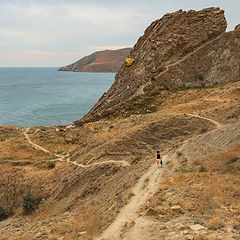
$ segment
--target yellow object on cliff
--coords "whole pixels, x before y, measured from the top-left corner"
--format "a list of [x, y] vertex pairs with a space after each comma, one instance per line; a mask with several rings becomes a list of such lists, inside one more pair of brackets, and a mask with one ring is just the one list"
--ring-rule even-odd
[[125, 66], [130, 67], [133, 63], [134, 61], [135, 60], [129, 57], [128, 56], [125, 60]]

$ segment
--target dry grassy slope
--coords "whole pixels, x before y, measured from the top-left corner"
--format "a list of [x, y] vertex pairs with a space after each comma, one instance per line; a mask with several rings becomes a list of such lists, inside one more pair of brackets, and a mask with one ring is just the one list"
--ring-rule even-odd
[[128, 55], [131, 49], [132, 48], [123, 48], [125, 49], [99, 51], [92, 54], [83, 58], [72, 64], [59, 68], [59, 71], [67, 71], [86, 72], [116, 72], [119, 70], [125, 59]]
[[33, 160], [44, 160], [44, 159], [48, 160], [52, 158], [53, 156], [52, 154], [48, 154], [41, 151], [37, 149], [35, 150], [29, 145], [23, 134], [24, 128], [19, 127], [7, 126], [1, 126], [0, 129], [0, 163], [6, 162], [10, 162], [25, 161], [30, 162]]
[[[240, 228], [240, 202], [239, 198], [240, 194], [240, 180], [239, 176], [240, 166], [240, 123], [238, 120], [236, 123], [227, 125], [215, 130], [194, 138], [187, 142], [176, 151], [169, 154], [170, 168], [173, 160], [177, 164], [179, 173], [172, 175], [168, 175], [159, 185], [159, 189], [154, 195], [139, 212], [139, 217], [125, 227], [122, 232], [121, 239], [131, 240], [138, 239], [158, 239], [160, 238], [173, 240], [178, 239], [194, 239], [201, 240], [224, 239], [239, 239]], [[191, 231], [190, 226], [195, 224], [201, 224], [205, 229], [198, 231]]]
[[[114, 219], [124, 205], [128, 203], [133, 196], [132, 189], [139, 179], [154, 162], [155, 151], [159, 149], [165, 153], [172, 152], [179, 152], [184, 140], [200, 135], [193, 141], [189, 141], [189, 146], [194, 146], [192, 153], [185, 144], [184, 151], [178, 160], [173, 156], [171, 161], [182, 164], [186, 169], [200, 169], [201, 162], [193, 166], [195, 154], [203, 157], [196, 160], [203, 161], [211, 155], [205, 157], [209, 150], [203, 143], [211, 142], [213, 150], [217, 150], [217, 146], [223, 146], [226, 150], [239, 141], [238, 135], [239, 127], [234, 130], [230, 131], [239, 121], [240, 82], [217, 87], [204, 89], [191, 89], [172, 92], [160, 92], [151, 96], [151, 103], [157, 108], [154, 113], [146, 112], [146, 103], [135, 105], [131, 111], [120, 118], [89, 123], [81, 127], [72, 128], [58, 127], [66, 130], [56, 131], [56, 127], [29, 132], [32, 140], [54, 152], [63, 151], [63, 153], [70, 151], [70, 161], [75, 161], [82, 164], [90, 164], [113, 160], [123, 160], [129, 162], [130, 166], [123, 166], [110, 163], [86, 168], [78, 167], [66, 162], [57, 162], [56, 168], [52, 170], [40, 169], [32, 165], [14, 168], [8, 164], [4, 164], [4, 169], [8, 168], [8, 174], [14, 174], [17, 170], [16, 182], [24, 178], [24, 183], [30, 182], [33, 187], [40, 190], [35, 192], [43, 197], [39, 210], [34, 215], [26, 216], [18, 215], [20, 210], [18, 210], [16, 217], [0, 223], [1, 234], [0, 239], [34, 239], [38, 237], [44, 239], [81, 239], [79, 232], [85, 231], [89, 232], [85, 236], [91, 236], [104, 230]], [[229, 123], [231, 125], [215, 131], [216, 126], [212, 122], [187, 115], [184, 113], [195, 113], [211, 117], [216, 120], [220, 119], [221, 124]], [[65, 142], [64, 138], [75, 139], [74, 144], [69, 141]], [[222, 135], [222, 141], [215, 141], [215, 137]], [[178, 189], [180, 198], [185, 199], [181, 193], [182, 189]], [[182, 185], [189, 186], [187, 180]], [[163, 233], [175, 232], [171, 229]], [[172, 164], [169, 164], [169, 169], [173, 168]], [[72, 151], [75, 144], [79, 145]], [[125, 239], [134, 239], [127, 236]], [[188, 215], [192, 217], [191, 210]], [[228, 203], [222, 202], [223, 206]], [[226, 132], [228, 137], [224, 138]], [[194, 199], [196, 205], [198, 200]], [[224, 108], [224, 118], [222, 112]], [[220, 173], [216, 169], [216, 174]], [[235, 175], [231, 175], [235, 180]], [[208, 177], [209, 169], [206, 174]]]

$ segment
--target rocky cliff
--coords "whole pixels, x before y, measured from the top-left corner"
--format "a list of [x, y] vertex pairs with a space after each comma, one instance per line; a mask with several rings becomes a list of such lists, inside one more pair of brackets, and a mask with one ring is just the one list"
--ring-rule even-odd
[[59, 68], [59, 71], [64, 71], [85, 72], [117, 72], [120, 68], [125, 59], [129, 53], [131, 49], [132, 48], [123, 48], [125, 49], [111, 50], [107, 50], [95, 52], [93, 54], [86, 56], [72, 64]]
[[234, 31], [229, 32], [225, 32], [227, 25], [223, 11], [218, 8], [210, 8], [199, 11], [184, 11], [180, 10], [173, 13], [164, 15], [161, 19], [155, 21], [145, 30], [144, 34], [137, 42], [128, 57], [134, 60], [133, 64], [129, 67], [123, 65], [117, 75], [114, 83], [107, 93], [105, 93], [102, 97], [84, 118], [79, 122], [96, 120], [102, 117], [110, 115], [118, 109], [124, 109], [124, 103], [145, 94], [161, 90], [194, 87], [206, 87], [228, 82], [233, 81], [238, 81], [240, 78], [240, 28], [236, 27]]

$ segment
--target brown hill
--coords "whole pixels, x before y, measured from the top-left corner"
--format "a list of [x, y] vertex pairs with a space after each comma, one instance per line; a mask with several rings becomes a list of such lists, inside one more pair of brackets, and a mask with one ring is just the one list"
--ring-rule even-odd
[[95, 52], [93, 54], [86, 56], [72, 64], [59, 68], [59, 71], [64, 71], [85, 72], [118, 72], [125, 59], [128, 55], [131, 49], [132, 48], [123, 48], [125, 49], [111, 50], [107, 50]]
[[[166, 80], [168, 85], [162, 87], [158, 81], [159, 85], [149, 84], [155, 88], [142, 89], [140, 85], [130, 97], [120, 94], [119, 100], [123, 98], [123, 104], [115, 103], [110, 111], [92, 117], [90, 122], [84, 124], [52, 127], [36, 127], [22, 128], [7, 125], [0, 128], [0, 240], [59, 239], [77, 239], [86, 240], [93, 239], [110, 240], [114, 239], [125, 240], [166, 239], [170, 240], [183, 239], [208, 240], [217, 239], [239, 239], [240, 231], [240, 95], [240, 82], [233, 78], [235, 73], [225, 69], [223, 76], [218, 73], [222, 68], [210, 70], [222, 84], [213, 84], [203, 77], [193, 78], [192, 82], [198, 86], [198, 80], [203, 79], [203, 86], [193, 88], [172, 86], [170, 79]], [[183, 62], [208, 46], [221, 39], [224, 46], [225, 36], [237, 36], [236, 30], [208, 41], [199, 48], [176, 61], [183, 68], [182, 73], [188, 72]], [[205, 21], [194, 18], [195, 14], [186, 19], [190, 25], [198, 22], [207, 24], [212, 13], [225, 26], [225, 21], [222, 12], [217, 9], [202, 10]], [[157, 149], [163, 154], [163, 168], [156, 168], [155, 157]], [[136, 68], [136, 61], [127, 69], [130, 79], [138, 73], [142, 74], [139, 68], [136, 73], [131, 71]], [[222, 54], [223, 49], [220, 43], [218, 58], [231, 60], [227, 52]], [[121, 87], [121, 91], [130, 91], [130, 87], [122, 85], [118, 81], [114, 84]], [[204, 54], [217, 59], [215, 49]], [[176, 67], [175, 63], [163, 71], [165, 75]], [[112, 96], [108, 94], [107, 102], [102, 104], [108, 107]], [[150, 63], [143, 62], [143, 71]], [[194, 46], [195, 37], [188, 44]], [[223, 27], [214, 27], [216, 33]], [[203, 30], [203, 35], [212, 31], [210, 26], [209, 32]], [[231, 61], [231, 66], [235, 69], [235, 62]], [[235, 61], [240, 60], [233, 54]], [[124, 83], [128, 83], [127, 79], [123, 78]], [[125, 76], [122, 69], [119, 73]], [[213, 61], [209, 66], [215, 66]], [[136, 79], [137, 85], [141, 79]], [[138, 93], [139, 87], [143, 92]], [[227, 51], [231, 48], [227, 45]], [[176, 53], [182, 49], [176, 49]], [[111, 113], [111, 119], [107, 114]], [[224, 66], [222, 62], [219, 66]]]
[[190, 11], [186, 12], [181, 10], [171, 14], [167, 14], [162, 18], [153, 22], [146, 30], [143, 36], [139, 38], [133, 49], [130, 53], [130, 57], [135, 61], [130, 67], [123, 65], [117, 74], [114, 83], [108, 92], [103, 95], [102, 97], [84, 118], [85, 121], [93, 120], [106, 116], [111, 115], [117, 112], [125, 112], [130, 102], [142, 95], [162, 89], [172, 89], [194, 87], [204, 87], [227, 82], [240, 80], [240, 31], [238, 27], [233, 31], [229, 32], [225, 32], [227, 25], [224, 15], [224, 11], [217, 8], [209, 8], [199, 11]]
[[[159, 94], [155, 95], [152, 103], [158, 106], [155, 113], [141, 114], [143, 105], [136, 106], [139, 113], [130, 117], [87, 123], [80, 127], [32, 127], [26, 132], [26, 128], [6, 127], [0, 128], [0, 182], [0, 205], [12, 209], [14, 216], [0, 223], [0, 240], [57, 239], [90, 239], [103, 232], [103, 239], [122, 239], [126, 240], [145, 239], [188, 239], [219, 239], [238, 239], [239, 235], [239, 173], [240, 99], [240, 82], [210, 88], [186, 89], [175, 91], [164, 91], [164, 98]], [[41, 200], [37, 211], [27, 215], [21, 213], [22, 199], [30, 189], [33, 197]], [[155, 153], [158, 149], [165, 155], [163, 168], [157, 170], [154, 159]], [[32, 141], [50, 151], [46, 152], [30, 144], [24, 136], [24, 131]], [[201, 231], [193, 231], [188, 227], [198, 222], [206, 228]]]

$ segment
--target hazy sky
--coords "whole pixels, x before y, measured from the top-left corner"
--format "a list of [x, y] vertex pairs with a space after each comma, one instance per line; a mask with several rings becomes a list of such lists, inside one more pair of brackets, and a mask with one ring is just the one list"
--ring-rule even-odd
[[232, 30], [240, 21], [240, 0], [0, 0], [0, 66], [62, 66], [73, 62], [84, 56], [97, 50], [110, 49], [115, 49], [134, 45], [137, 40], [143, 33], [146, 27], [154, 20], [162, 17], [165, 13], [175, 11], [181, 9], [185, 10], [194, 9], [198, 10], [204, 8], [212, 6], [218, 6], [224, 9], [228, 22], [228, 30]]

